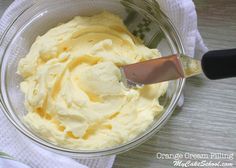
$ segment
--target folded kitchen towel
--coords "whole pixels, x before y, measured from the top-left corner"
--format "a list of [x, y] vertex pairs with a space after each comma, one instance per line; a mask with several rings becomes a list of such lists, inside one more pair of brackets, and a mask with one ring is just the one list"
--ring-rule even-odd
[[[0, 151], [8, 154], [15, 159], [11, 159], [4, 157], [4, 155], [0, 153], [0, 157], [2, 156], [0, 160], [0, 168], [10, 167], [25, 168], [23, 167], [42, 168], [63, 168], [67, 167], [74, 168], [83, 168], [87, 167], [94, 168], [111, 168], [114, 162], [115, 156], [106, 157], [93, 159], [74, 159], [59, 155], [46, 150], [39, 147], [32, 143], [27, 139], [23, 137], [7, 119], [3, 114], [0, 110], [0, 121], [1, 125], [0, 132]], [[160, 5], [162, 10], [166, 13], [174, 23], [182, 39], [185, 50], [187, 55], [192, 56], [200, 56], [208, 50], [204, 45], [200, 35], [197, 28], [197, 18], [194, 3], [190, 0], [157, 0]], [[4, 31], [19, 13], [28, 5], [33, 2], [30, 0], [15, 0], [4, 13], [0, 21], [0, 38], [4, 33]], [[179, 106], [183, 105], [183, 95], [179, 102]], [[29, 166], [24, 166], [22, 163], [23, 163]], [[18, 164], [17, 161], [23, 162]], [[1, 45], [0, 47], [0, 54], [1, 52]]]

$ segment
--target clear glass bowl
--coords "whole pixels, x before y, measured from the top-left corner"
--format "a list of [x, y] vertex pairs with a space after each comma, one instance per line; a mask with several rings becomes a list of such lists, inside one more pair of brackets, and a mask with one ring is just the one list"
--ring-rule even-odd
[[162, 55], [169, 55], [175, 53], [184, 53], [183, 46], [176, 30], [169, 19], [160, 9], [158, 3], [154, 0], [68, 0], [41, 0], [24, 3], [21, 7], [21, 11], [8, 26], [0, 40], [1, 48], [1, 77], [1, 107], [4, 112], [13, 125], [23, 134], [34, 142], [48, 149], [58, 153], [72, 157], [92, 157], [116, 154], [129, 150], [139, 145], [148, 139], [160, 129], [171, 115], [177, 103], [184, 85], [184, 79], [170, 81], [167, 93], [161, 98], [160, 102], [164, 107], [164, 111], [156, 117], [154, 122], [141, 134], [134, 139], [124, 144], [101, 150], [76, 150], [64, 148], [51, 143], [33, 132], [22, 120], [23, 117], [27, 112], [24, 106], [24, 96], [20, 90], [19, 85], [22, 79], [16, 73], [19, 60], [27, 54], [31, 45], [37, 36], [45, 33], [46, 31], [60, 23], [68, 21], [77, 15], [92, 15], [105, 10], [117, 14], [122, 17], [125, 23], [131, 32], [143, 39], [145, 44], [152, 48], [158, 48]]

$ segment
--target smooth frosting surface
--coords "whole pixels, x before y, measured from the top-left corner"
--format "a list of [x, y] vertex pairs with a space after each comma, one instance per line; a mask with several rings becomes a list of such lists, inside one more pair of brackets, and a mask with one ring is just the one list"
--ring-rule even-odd
[[150, 49], [144, 46], [140, 40], [132, 35], [127, 29], [120, 18], [112, 13], [104, 12], [90, 17], [82, 17], [78, 16], [66, 23], [53, 28], [43, 35], [37, 38], [26, 57], [21, 59], [18, 66], [18, 72], [24, 79], [21, 85], [21, 89], [25, 95], [25, 106], [28, 112], [24, 119], [27, 124], [40, 135], [61, 146], [76, 149], [101, 149], [124, 143], [132, 139], [144, 131], [152, 122], [155, 116], [161, 112], [163, 108], [159, 103], [158, 98], [165, 93], [168, 86], [168, 82], [150, 85], [135, 89], [126, 89], [120, 80], [121, 76], [119, 66], [142, 61], [158, 57], [160, 57], [160, 53], [155, 49]]

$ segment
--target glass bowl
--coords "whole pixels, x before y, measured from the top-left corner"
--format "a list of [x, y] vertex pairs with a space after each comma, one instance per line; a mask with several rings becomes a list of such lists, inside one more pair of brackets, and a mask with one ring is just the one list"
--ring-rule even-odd
[[116, 14], [123, 18], [124, 22], [130, 31], [135, 35], [143, 39], [144, 43], [151, 48], [157, 48], [163, 55], [180, 54], [184, 54], [183, 46], [176, 30], [169, 19], [160, 9], [158, 3], [154, 0], [67, 0], [41, 0], [39, 1], [28, 1], [21, 6], [21, 11], [8, 26], [1, 38], [0, 62], [1, 70], [1, 93], [0, 97], [1, 107], [7, 117], [16, 128], [23, 134], [37, 144], [49, 150], [72, 157], [95, 157], [116, 154], [129, 150], [139, 145], [144, 142], [159, 130], [163, 126], [174, 110], [182, 91], [184, 85], [185, 79], [174, 80], [169, 82], [167, 92], [160, 100], [160, 104], [164, 106], [163, 112], [156, 117], [153, 123], [141, 134], [134, 139], [124, 144], [101, 150], [77, 150], [64, 148], [56, 145], [39, 136], [22, 121], [23, 117], [27, 112], [24, 106], [24, 94], [19, 90], [19, 85], [22, 79], [16, 73], [19, 60], [26, 55], [37, 36], [44, 34], [46, 31], [60, 23], [71, 20], [76, 15], [89, 16], [105, 10]]

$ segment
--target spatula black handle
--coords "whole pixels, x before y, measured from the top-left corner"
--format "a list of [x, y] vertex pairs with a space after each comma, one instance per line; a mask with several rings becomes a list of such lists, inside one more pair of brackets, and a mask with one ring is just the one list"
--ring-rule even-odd
[[203, 71], [206, 76], [210, 79], [219, 79], [231, 77], [236, 77], [236, 49], [230, 49], [226, 50], [220, 50], [210, 51], [204, 54], [201, 61]]

